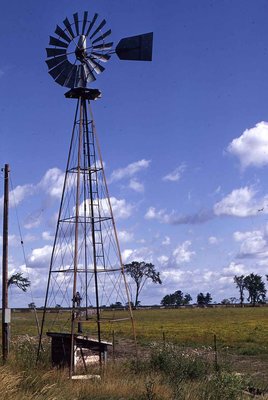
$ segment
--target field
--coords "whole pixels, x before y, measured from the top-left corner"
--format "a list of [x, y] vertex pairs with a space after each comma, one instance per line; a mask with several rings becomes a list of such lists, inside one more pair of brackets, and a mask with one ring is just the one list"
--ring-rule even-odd
[[[64, 400], [74, 399], [79, 400], [137, 400], [177, 400], [181, 399], [196, 400], [219, 399], [228, 400], [241, 398], [246, 399], [257, 393], [261, 399], [268, 398], [268, 307], [257, 307], [255, 308], [201, 308], [135, 310], [135, 315], [138, 346], [138, 363], [135, 361], [130, 329], [125, 322], [114, 327], [117, 359], [109, 362], [100, 382], [93, 382], [75, 383], [67, 379], [66, 372], [51, 370], [49, 363], [42, 365], [36, 371], [35, 366], [36, 336], [37, 331], [33, 312], [12, 313], [12, 348], [9, 362], [0, 371], [2, 382], [5, 382], [5, 400], [29, 399]], [[215, 337], [217, 349], [215, 353]], [[62, 318], [67, 318], [63, 312]]]

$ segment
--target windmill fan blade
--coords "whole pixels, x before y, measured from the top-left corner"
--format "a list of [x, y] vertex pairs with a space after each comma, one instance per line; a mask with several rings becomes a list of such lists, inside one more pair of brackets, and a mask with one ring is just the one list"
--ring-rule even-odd
[[55, 79], [57, 78], [60, 73], [62, 73], [62, 71], [66, 68], [70, 66], [72, 66], [72, 64], [67, 60], [58, 65], [54, 68], [49, 71], [49, 74]]
[[63, 22], [63, 24], [64, 24], [72, 39], [76, 38], [75, 37], [75, 36], [70, 23], [67, 17]]
[[75, 85], [76, 74], [77, 72], [78, 66], [74, 65], [73, 64], [72, 69], [69, 74], [68, 77], [65, 82], [64, 86], [71, 88], [73, 88]]
[[84, 35], [86, 25], [88, 16], [88, 12], [86, 11], [85, 10], [84, 15], [82, 29], [82, 35]]
[[90, 82], [88, 83], [95, 81], [96, 79], [93, 73], [90, 69], [87, 64], [83, 64], [84, 70], [86, 76], [87, 82]]
[[96, 12], [91, 22], [85, 35], [86, 36], [88, 36], [93, 26], [97, 19], [98, 15]]
[[91, 48], [95, 49], [102, 50], [108, 49], [111, 49], [113, 45], [113, 42], [108, 42], [110, 43], [102, 44], [104, 43], [97, 45], [95, 45]]
[[145, 34], [124, 38], [119, 42], [115, 50], [116, 53], [120, 60], [126, 60], [148, 61], [152, 61], [152, 54], [153, 36], [153, 32]]
[[91, 40], [102, 28], [106, 23], [106, 22], [105, 18], [100, 24], [98, 27], [93, 33], [90, 37]]
[[65, 48], [68, 48], [68, 44], [52, 36], [50, 36], [50, 39], [49, 44], [52, 45]]
[[67, 56], [65, 55], [61, 56], [60, 56], [52, 58], [48, 60], [46, 60], [46, 62], [48, 66], [49, 69], [51, 69], [62, 63], [62, 62], [67, 60]]
[[100, 40], [102, 40], [111, 34], [111, 29], [110, 29], [103, 34], [93, 41], [92, 40], [92, 44], [93, 44], [99, 41]]
[[66, 50], [64, 49], [50, 48], [46, 48], [47, 55], [48, 59], [50, 57], [55, 57], [57, 56], [66, 54]]
[[59, 83], [60, 85], [65, 86], [66, 79], [67, 79], [71, 71], [73, 66], [71, 64], [67, 66], [66, 66], [58, 76], [55, 80], [55, 82]]
[[69, 43], [71, 42], [71, 40], [63, 30], [57, 25], [55, 32], [56, 34]]
[[98, 53], [96, 52], [92, 52], [91, 54], [94, 59], [95, 59], [95, 58], [100, 60], [104, 62], [107, 62], [111, 57], [110, 55]]
[[91, 57], [87, 58], [86, 62], [92, 67], [97, 74], [99, 74], [105, 70], [105, 68], [101, 65], [91, 58], [89, 58]]
[[79, 26], [78, 13], [74, 13], [76, 14], [73, 14], [75, 24], [76, 30], [77, 35], [81, 34], [79, 32]]

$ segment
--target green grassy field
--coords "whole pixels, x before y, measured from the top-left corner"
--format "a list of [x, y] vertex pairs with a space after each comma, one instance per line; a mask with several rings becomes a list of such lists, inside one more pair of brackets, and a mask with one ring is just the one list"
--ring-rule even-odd
[[[220, 348], [227, 347], [240, 354], [246, 354], [250, 355], [259, 354], [268, 354], [268, 307], [262, 307], [252, 308], [248, 307], [246, 308], [207, 308], [163, 309], [135, 310], [134, 315], [138, 342], [143, 345], [155, 341], [159, 341], [163, 340], [163, 334], [168, 342], [191, 347], [212, 346], [215, 334], [217, 338], [217, 343]], [[33, 312], [18, 312], [12, 314], [12, 322], [11, 329], [13, 337], [26, 334], [31, 335], [37, 335], [37, 331], [36, 324]], [[125, 321], [114, 326], [117, 338], [124, 337], [131, 338], [131, 333], [130, 324]], [[61, 313], [61, 319], [63, 320], [68, 317], [66, 313]], [[41, 320], [41, 313], [39, 310], [37, 319]], [[49, 320], [55, 317], [52, 315], [48, 315]], [[121, 311], [123, 318], [126, 312]]]
[[[263, 394], [261, 399], [268, 399], [268, 307], [248, 308], [216, 308], [152, 309], [134, 311], [139, 353], [139, 364], [134, 363], [131, 352], [126, 355], [125, 359], [111, 360], [100, 382], [89, 381], [81, 384], [68, 381], [66, 372], [52, 370], [49, 363], [36, 369], [35, 364], [37, 328], [33, 312], [13, 312], [11, 329], [12, 341], [10, 359], [6, 366], [0, 366], [0, 390], [4, 395], [6, 400], [53, 400], [133, 400], [234, 400], [251, 398], [247, 391], [247, 387], [260, 388]], [[125, 354], [119, 350], [133, 349], [130, 343], [131, 334], [130, 323], [123, 322], [113, 326], [118, 354]], [[217, 339], [218, 373], [215, 369], [214, 334]], [[62, 321], [66, 320], [68, 313], [62, 312], [58, 315]], [[51, 321], [56, 315], [50, 314], [47, 319]], [[40, 310], [37, 318], [42, 319]], [[123, 318], [126, 312], [121, 311]]]

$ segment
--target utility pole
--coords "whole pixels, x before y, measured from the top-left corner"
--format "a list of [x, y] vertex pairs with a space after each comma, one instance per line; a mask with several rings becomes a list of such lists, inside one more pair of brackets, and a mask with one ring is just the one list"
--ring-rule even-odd
[[5, 167], [1, 170], [4, 171], [4, 200], [3, 223], [3, 239], [2, 262], [2, 348], [3, 362], [6, 362], [9, 352], [9, 346], [10, 324], [10, 309], [8, 309], [8, 222], [9, 188], [9, 165], [5, 163]]

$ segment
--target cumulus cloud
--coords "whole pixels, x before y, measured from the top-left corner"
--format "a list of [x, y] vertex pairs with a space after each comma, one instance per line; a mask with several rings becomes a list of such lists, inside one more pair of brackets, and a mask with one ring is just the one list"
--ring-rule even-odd
[[237, 231], [233, 233], [233, 238], [236, 242], [240, 242], [240, 249], [237, 258], [244, 258], [242, 259], [251, 258], [249, 259], [255, 258], [256, 260], [263, 259], [267, 258], [268, 254], [268, 238], [267, 225], [263, 229], [243, 232]]
[[248, 186], [234, 190], [220, 201], [214, 205], [214, 212], [216, 216], [225, 215], [240, 217], [246, 217], [256, 215], [261, 209], [264, 213], [268, 213], [268, 209], [266, 206], [267, 200], [268, 202], [268, 197], [266, 196], [260, 199], [255, 199], [256, 191], [252, 188]]
[[186, 168], [186, 164], [182, 163], [179, 167], [175, 168], [174, 170], [163, 177], [162, 180], [165, 181], [175, 182], [180, 180]]
[[170, 244], [171, 242], [170, 237], [169, 236], [165, 236], [164, 240], [162, 241], [162, 245], [165, 245], [166, 246]]
[[219, 239], [218, 238], [214, 236], [210, 236], [208, 239], [209, 244], [214, 245], [218, 244], [219, 243]]
[[232, 278], [236, 275], [242, 275], [247, 273], [247, 267], [243, 264], [232, 261], [227, 267], [224, 267], [222, 271], [223, 275], [227, 276], [231, 276]]
[[157, 261], [160, 266], [167, 266], [169, 261], [169, 257], [165, 255], [160, 255], [162, 256], [157, 257]]
[[51, 256], [52, 250], [52, 246], [48, 245], [45, 245], [44, 247], [33, 249], [28, 259], [28, 265], [29, 267], [38, 268], [44, 268], [44, 267], [48, 268]]
[[31, 229], [37, 227], [41, 224], [42, 218], [42, 216], [44, 209], [41, 209], [34, 211], [25, 218], [24, 224], [24, 228], [29, 229]]
[[136, 179], [131, 179], [129, 183], [129, 188], [135, 191], [140, 193], [144, 192], [144, 185]]
[[259, 167], [264, 166], [268, 164], [268, 122], [261, 122], [257, 123], [255, 127], [245, 130], [240, 137], [234, 139], [229, 145], [227, 149], [228, 152], [238, 157], [242, 168], [246, 168], [250, 166]]
[[134, 237], [133, 233], [129, 232], [125, 230], [121, 231], [118, 231], [118, 236], [119, 242], [123, 243], [127, 243], [132, 241], [133, 239], [133, 235]]
[[[24, 185], [19, 185], [9, 192], [9, 208], [14, 207], [22, 202], [26, 197], [34, 194], [35, 189], [34, 185], [30, 184], [26, 184]], [[3, 205], [4, 197], [3, 195], [0, 199], [0, 204], [2, 210]]]
[[195, 254], [195, 252], [190, 250], [191, 243], [192, 242], [188, 240], [179, 245], [175, 249], [172, 254], [175, 261], [177, 265], [178, 265], [184, 262], [190, 262], [192, 258]]
[[240, 242], [244, 240], [255, 236], [260, 234], [260, 231], [258, 230], [254, 231], [247, 231], [245, 232], [237, 231], [233, 233], [233, 237], [236, 242]]
[[110, 198], [112, 209], [116, 219], [121, 219], [119, 218], [125, 219], [131, 216], [132, 210], [133, 210], [133, 206], [131, 204], [127, 203], [125, 199], [118, 199], [114, 197], [112, 197]]
[[49, 232], [48, 231], [44, 231], [43, 233], [42, 231], [42, 239], [46, 241], [50, 241], [54, 240], [54, 236]]
[[44, 176], [41, 180], [38, 186], [40, 187], [48, 194], [52, 197], [59, 198], [61, 198], [65, 174], [58, 168], [51, 168], [46, 172]]
[[157, 211], [155, 207], [149, 207], [145, 215], [145, 219], [152, 220], [157, 220], [162, 223], [169, 223], [170, 216], [166, 213], [166, 210], [162, 209], [158, 210]]
[[122, 258], [124, 263], [135, 261], [142, 262], [140, 261], [151, 262], [153, 261], [153, 254], [152, 249], [145, 247], [141, 247], [143, 248], [131, 249], [125, 249], [122, 253]]
[[[134, 208], [132, 204], [127, 203], [125, 199], [118, 199], [114, 197], [110, 197], [111, 208], [116, 219], [124, 219], [129, 218]], [[102, 216], [110, 216], [110, 210], [109, 203], [107, 198], [101, 198], [99, 202], [100, 208], [100, 212]], [[79, 212], [80, 216], [83, 216], [85, 211], [85, 202], [82, 202], [79, 207]], [[86, 210], [87, 214], [89, 213], [90, 209], [90, 199], [86, 199]], [[97, 203], [95, 201], [93, 206], [97, 207]]]
[[137, 161], [128, 165], [124, 168], [120, 168], [113, 171], [110, 178], [110, 182], [113, 182], [118, 181], [125, 178], [130, 178], [134, 176], [137, 173], [149, 167], [151, 161], [149, 160], [143, 159], [138, 161]]

